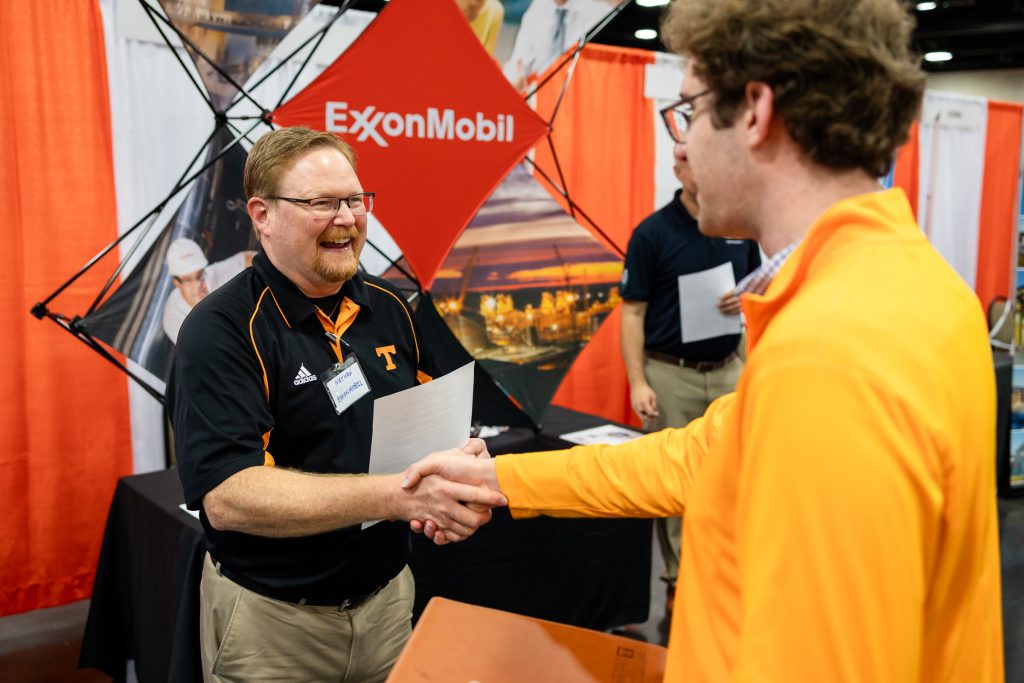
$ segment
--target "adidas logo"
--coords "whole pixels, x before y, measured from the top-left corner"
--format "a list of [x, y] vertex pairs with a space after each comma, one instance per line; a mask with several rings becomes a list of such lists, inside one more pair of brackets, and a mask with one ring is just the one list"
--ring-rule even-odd
[[300, 368], [294, 380], [293, 384], [296, 386], [302, 385], [317, 380], [317, 376], [311, 373], [305, 368], [304, 364], [300, 364]]

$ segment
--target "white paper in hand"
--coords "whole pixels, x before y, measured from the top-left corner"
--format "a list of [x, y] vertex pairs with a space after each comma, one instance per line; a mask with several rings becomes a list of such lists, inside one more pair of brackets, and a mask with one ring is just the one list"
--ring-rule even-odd
[[[472, 404], [474, 372], [474, 361], [456, 370], [430, 382], [375, 400], [369, 467], [369, 474], [388, 474], [401, 472], [431, 452], [460, 447], [469, 439], [472, 419]], [[376, 522], [365, 522], [364, 528]]]
[[696, 273], [679, 276], [678, 280], [682, 337], [682, 342], [687, 343], [732, 334], [739, 334], [741, 330], [741, 320], [739, 315], [725, 315], [718, 310], [717, 304], [722, 295], [736, 286], [731, 263], [727, 262], [713, 268]]

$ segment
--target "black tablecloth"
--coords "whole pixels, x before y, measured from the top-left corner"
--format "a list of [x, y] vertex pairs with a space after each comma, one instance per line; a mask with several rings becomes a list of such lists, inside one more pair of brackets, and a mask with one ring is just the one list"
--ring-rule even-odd
[[108, 517], [78, 666], [99, 668], [117, 680], [124, 680], [126, 660], [134, 659], [138, 681], [201, 681], [198, 632], [198, 587], [206, 544], [199, 521], [179, 508], [184, 496], [176, 470], [170, 470], [123, 478], [118, 482]]
[[[493, 521], [464, 543], [437, 548], [421, 536], [414, 536], [411, 566], [416, 579], [416, 617], [431, 597], [438, 596], [598, 630], [648, 619], [652, 523], [648, 520], [565, 520], [542, 518], [513, 522], [506, 509], [495, 510]], [[184, 500], [175, 469], [124, 478], [117, 485], [108, 518], [79, 665], [97, 668], [118, 679], [124, 678], [126, 660], [133, 659], [139, 682], [201, 680], [198, 633], [198, 587], [206, 541], [198, 521], [178, 507]], [[551, 406], [540, 434], [515, 429], [487, 440], [492, 454], [558, 449], [567, 447], [556, 435], [605, 423], [602, 419]]]
[[1004, 352], [993, 350], [993, 356], [996, 378], [997, 402], [997, 483], [999, 493], [1007, 496], [1024, 494], [1021, 490], [1015, 491], [1010, 484], [1010, 433], [1012, 428], [1011, 423], [1011, 401], [1013, 378], [1014, 357]]

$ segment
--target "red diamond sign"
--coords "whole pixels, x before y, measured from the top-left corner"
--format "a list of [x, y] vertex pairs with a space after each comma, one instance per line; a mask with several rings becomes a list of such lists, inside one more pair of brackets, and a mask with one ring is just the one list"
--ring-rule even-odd
[[522, 100], [478, 41], [453, 0], [393, 0], [347, 51], [304, 90], [273, 113], [274, 122], [282, 126], [303, 125], [341, 134], [359, 155], [359, 176], [365, 189], [378, 193], [374, 212], [402, 250], [426, 289], [460, 233], [505, 175], [547, 131], [547, 125]]

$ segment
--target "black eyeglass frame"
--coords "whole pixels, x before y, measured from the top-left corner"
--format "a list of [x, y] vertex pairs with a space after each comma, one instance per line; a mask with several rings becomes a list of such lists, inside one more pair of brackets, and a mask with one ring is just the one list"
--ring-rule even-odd
[[[672, 141], [677, 144], [685, 144], [679, 135], [683, 135], [689, 130], [695, 111], [693, 104], [696, 99], [713, 92], [709, 89], [696, 94], [682, 98], [676, 102], [660, 110], [659, 113]], [[677, 125], [674, 120], [677, 113], [682, 119], [683, 125], [678, 136], [676, 132]]]
[[[267, 198], [269, 199], [286, 201], [292, 203], [304, 205], [313, 211], [312, 203], [321, 200], [331, 200], [335, 202], [332, 216], [337, 216], [343, 201], [354, 215], [366, 215], [372, 212], [375, 198], [375, 192], [361, 192], [345, 197], [315, 197], [306, 199], [280, 196], [272, 196]], [[359, 197], [366, 208], [365, 213], [356, 213], [350, 205], [351, 200]]]

